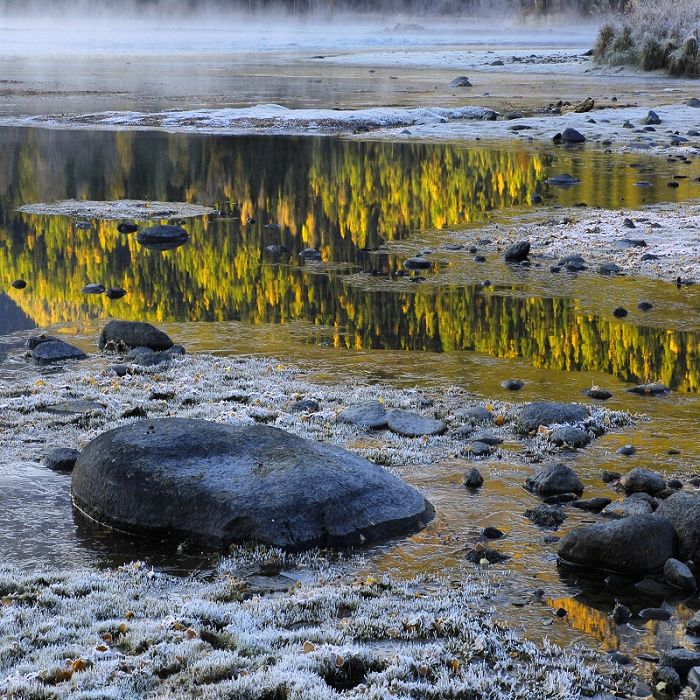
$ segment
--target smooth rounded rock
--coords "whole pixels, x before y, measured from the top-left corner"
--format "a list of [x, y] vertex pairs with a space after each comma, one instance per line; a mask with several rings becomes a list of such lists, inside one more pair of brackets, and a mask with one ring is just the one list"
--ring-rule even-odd
[[89, 294], [101, 294], [105, 292], [105, 288], [104, 285], [97, 283], [91, 283], [86, 285], [81, 289], [82, 293]]
[[636, 448], [632, 445], [628, 444], [623, 446], [622, 446], [616, 450], [616, 454], [624, 456], [633, 456], [636, 452]]
[[697, 588], [695, 578], [689, 568], [686, 564], [674, 558], [669, 558], [664, 565], [664, 577], [667, 583], [687, 593], [692, 594]]
[[336, 419], [337, 422], [350, 424], [356, 426], [380, 430], [386, 428], [388, 424], [387, 412], [385, 406], [381, 403], [377, 401], [367, 401], [360, 403], [351, 405], [340, 413]]
[[605, 275], [611, 275], [620, 273], [622, 270], [622, 268], [616, 264], [611, 262], [607, 262], [599, 265], [597, 269], [598, 274]]
[[533, 476], [527, 478], [525, 484], [525, 488], [533, 493], [543, 497], [567, 493], [574, 493], [580, 496], [584, 489], [583, 484], [574, 470], [564, 464], [559, 463], [547, 466]]
[[153, 350], [166, 350], [173, 346], [173, 342], [168, 335], [154, 326], [146, 322], [113, 320], [107, 323], [102, 330], [98, 340], [98, 346], [102, 351], [109, 342], [119, 346], [123, 346], [127, 348], [147, 347]]
[[653, 495], [665, 489], [666, 484], [663, 478], [657, 473], [647, 469], [638, 467], [633, 469], [621, 478], [621, 483], [626, 493], [631, 494], [637, 492], [643, 492]]
[[651, 504], [641, 499], [628, 498], [621, 501], [611, 502], [601, 510], [603, 516], [615, 518], [624, 518], [639, 515], [652, 514], [654, 510]]
[[485, 443], [477, 441], [472, 441], [465, 449], [463, 452], [468, 456], [475, 457], [481, 457], [490, 456], [494, 451], [493, 447]]
[[570, 503], [571, 507], [594, 513], [598, 513], [611, 503], [611, 499], [604, 497], [593, 497], [595, 498], [577, 500]]
[[659, 666], [666, 666], [674, 669], [679, 675], [682, 681], [685, 682], [691, 669], [700, 665], [700, 652], [690, 650], [683, 648], [675, 648], [665, 653], [661, 658], [659, 662]]
[[565, 128], [561, 135], [563, 141], [569, 143], [582, 143], [586, 141], [585, 136], [575, 129], [571, 128]]
[[573, 448], [583, 448], [591, 442], [591, 436], [585, 429], [574, 426], [567, 425], [555, 428], [548, 436], [549, 441], [560, 447], [565, 446]]
[[656, 513], [666, 518], [671, 522], [678, 535], [679, 541], [679, 558], [683, 560], [690, 560], [700, 565], [700, 497], [689, 493], [681, 492], [676, 492], [660, 503]]
[[32, 358], [39, 364], [48, 364], [70, 360], [82, 360], [87, 358], [87, 355], [80, 349], [61, 340], [51, 340], [38, 344], [31, 352]]
[[404, 268], [408, 270], [425, 270], [430, 269], [432, 265], [431, 261], [425, 258], [419, 256], [415, 256], [404, 261], [403, 264]]
[[311, 248], [305, 248], [299, 253], [299, 257], [305, 261], [318, 262], [322, 260], [322, 255], [318, 250]]
[[545, 426], [569, 424], [574, 424], [585, 421], [590, 416], [587, 407], [579, 404], [571, 404], [546, 401], [531, 403], [523, 407], [516, 421], [516, 427], [520, 433], [525, 434], [536, 431], [541, 425]]
[[269, 426], [225, 424], [178, 418], [144, 420], [103, 433], [84, 448], [73, 471], [72, 495], [75, 506], [99, 522], [130, 533], [189, 540], [206, 547], [225, 548], [234, 543], [259, 543], [297, 551], [317, 546], [345, 547], [377, 542], [417, 530], [434, 516], [434, 508], [419, 492], [385, 470], [360, 457], [338, 447], [316, 443]]
[[185, 244], [190, 238], [189, 233], [184, 229], [178, 226], [168, 225], [161, 225], [143, 229], [135, 236], [138, 243], [147, 248], [155, 250], [167, 250], [176, 248]]
[[139, 230], [139, 226], [133, 223], [129, 222], [122, 222], [117, 225], [117, 231], [120, 233], [127, 234], [134, 233]]
[[52, 451], [45, 456], [43, 460], [44, 465], [53, 471], [62, 472], [72, 472], [76, 461], [80, 454], [78, 450], [70, 448], [59, 448]]
[[407, 437], [418, 437], [444, 434], [447, 430], [447, 426], [443, 421], [425, 417], [419, 414], [396, 409], [393, 409], [387, 412], [387, 425], [388, 429], [397, 434]]
[[484, 481], [482, 476], [478, 469], [472, 468], [466, 472], [463, 478], [463, 485], [468, 488], [472, 489], [476, 489], [482, 486]]
[[517, 391], [523, 388], [525, 384], [522, 380], [516, 379], [509, 379], [501, 382], [501, 387], [509, 391]]
[[671, 390], [662, 383], [660, 382], [649, 383], [643, 384], [627, 389], [628, 392], [646, 396], [654, 396], [666, 394]]
[[660, 569], [670, 557], [674, 556], [676, 548], [676, 535], [670, 522], [664, 518], [655, 515], [638, 515], [576, 529], [566, 535], [559, 545], [558, 556], [563, 563], [591, 569], [598, 569], [628, 575], [640, 575]]
[[16, 289], [20, 290], [25, 288], [27, 287], [27, 283], [25, 280], [21, 279], [16, 279], [11, 282], [11, 286]]
[[597, 386], [594, 386], [582, 392], [589, 397], [598, 400], [607, 400], [614, 395], [609, 390], [603, 389]]

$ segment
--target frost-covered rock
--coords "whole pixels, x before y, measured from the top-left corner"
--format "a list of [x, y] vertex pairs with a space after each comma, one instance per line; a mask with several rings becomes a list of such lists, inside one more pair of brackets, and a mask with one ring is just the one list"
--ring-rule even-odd
[[297, 550], [318, 546], [352, 546], [379, 541], [418, 529], [432, 518], [435, 509], [420, 493], [380, 467], [341, 448], [320, 444], [265, 425], [222, 425], [200, 420], [166, 418], [152, 421], [142, 421], [103, 433], [86, 447], [78, 459], [73, 473], [72, 496], [77, 507], [96, 520], [129, 532], [190, 539], [208, 547], [224, 548], [233, 543], [257, 542]]

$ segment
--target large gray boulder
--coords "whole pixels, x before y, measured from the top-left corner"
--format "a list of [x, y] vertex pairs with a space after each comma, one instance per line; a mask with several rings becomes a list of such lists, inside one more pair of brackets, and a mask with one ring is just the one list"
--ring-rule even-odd
[[261, 425], [222, 425], [200, 420], [165, 418], [138, 422], [103, 433], [85, 447], [75, 466], [72, 481], [72, 498], [77, 508], [93, 519], [126, 532], [191, 540], [206, 547], [224, 548], [234, 543], [262, 543], [296, 551], [317, 546], [345, 547], [384, 540], [414, 531], [433, 518], [434, 508], [418, 491], [378, 466], [341, 448], [316, 443], [272, 427]]
[[650, 515], [636, 515], [613, 521], [579, 528], [569, 533], [560, 543], [558, 553], [560, 560], [564, 563], [592, 569], [598, 569], [626, 575], [641, 575], [660, 569], [668, 559], [675, 555], [677, 538], [670, 522], [662, 517]]
[[61, 340], [52, 339], [37, 344], [31, 352], [32, 359], [39, 364], [48, 364], [70, 360], [79, 360], [86, 359], [87, 355], [80, 349]]
[[662, 477], [657, 473], [647, 469], [636, 467], [622, 477], [621, 484], [627, 494], [631, 494], [639, 492], [647, 493], [653, 495], [662, 491], [666, 488], [666, 483]]
[[573, 469], [561, 463], [557, 463], [546, 467], [533, 476], [527, 478], [525, 484], [526, 489], [542, 497], [545, 497], [567, 493], [573, 493], [580, 496], [584, 490], [584, 486], [579, 477]]
[[589, 418], [588, 408], [580, 404], [574, 404], [545, 401], [529, 403], [522, 408], [515, 424], [519, 432], [526, 434], [535, 431], [541, 426], [573, 424], [583, 422]]
[[666, 518], [672, 524], [678, 536], [679, 544], [679, 558], [683, 560], [691, 560], [700, 564], [700, 497], [685, 492], [677, 492], [666, 499], [660, 504], [656, 512]]
[[173, 346], [173, 342], [168, 335], [151, 324], [145, 322], [114, 320], [107, 323], [100, 334], [98, 341], [98, 346], [102, 351], [107, 344], [111, 343], [118, 347], [123, 346], [127, 348], [146, 347], [157, 351], [166, 350]]

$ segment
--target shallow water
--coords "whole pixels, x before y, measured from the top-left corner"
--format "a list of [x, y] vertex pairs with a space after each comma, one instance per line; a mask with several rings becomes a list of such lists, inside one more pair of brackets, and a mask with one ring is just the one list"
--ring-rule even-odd
[[[0, 379], [12, 381], [27, 367], [18, 346], [33, 326], [64, 333], [91, 351], [99, 328], [110, 317], [150, 320], [161, 325], [192, 352], [265, 354], [314, 368], [317, 380], [354, 375], [365, 381], [406, 386], [460, 386], [480, 396], [528, 401], [543, 398], [577, 401], [592, 382], [612, 389], [611, 408], [645, 413], [652, 419], [623, 434], [609, 434], [575, 457], [589, 495], [612, 495], [597, 477], [601, 468], [620, 470], [649, 464], [669, 474], [700, 472], [700, 449], [696, 437], [700, 383], [700, 290], [633, 278], [605, 279], [589, 273], [551, 276], [548, 260], [526, 271], [503, 266], [495, 249], [470, 237], [488, 259], [480, 265], [469, 252], [443, 249], [475, 225], [525, 212], [534, 192], [543, 194], [546, 206], [585, 204], [613, 209], [697, 197], [699, 166], [683, 166], [687, 177], [675, 191], [664, 186], [679, 166], [642, 157], [613, 156], [588, 150], [539, 148], [522, 145], [398, 144], [306, 138], [239, 138], [138, 133], [94, 133], [1, 129], [0, 152], [7, 167], [0, 176]], [[606, 647], [637, 651], [667, 646], [681, 636], [675, 622], [615, 629], [606, 618], [614, 598], [557, 571], [554, 545], [521, 514], [538, 501], [520, 487], [530, 468], [489, 461], [479, 464], [488, 485], [477, 495], [465, 493], [460, 484], [465, 461], [401, 469], [406, 479], [424, 488], [440, 516], [420, 535], [368, 552], [370, 569], [464, 573], [463, 548], [487, 524], [503, 528], [508, 537], [496, 546], [514, 557], [496, 570], [512, 572], [512, 591], [500, 602], [502, 614], [535, 635], [543, 633], [559, 641], [596, 638]], [[140, 555], [165, 568], [186, 570], [207, 564], [208, 557], [154, 554], [73, 519], [68, 496], [69, 479], [24, 462], [2, 477], [5, 509], [0, 514], [0, 554], [23, 564], [114, 564]], [[198, 202], [221, 210], [221, 215], [185, 220], [192, 240], [174, 251], [150, 251], [116, 230], [116, 221], [92, 220], [87, 230], [68, 217], [19, 214], [19, 205], [67, 198], [112, 199], [130, 198]], [[397, 275], [405, 258], [429, 248], [434, 265], [419, 284]], [[641, 398], [624, 392], [630, 382], [660, 379], [676, 390], [664, 399]], [[81, 293], [83, 285], [93, 282], [123, 286], [129, 294], [118, 302]], [[652, 312], [614, 319], [610, 310], [619, 304], [634, 309], [641, 298], [654, 303]], [[563, 171], [581, 177], [581, 185], [567, 189], [550, 188], [543, 181]], [[524, 379], [527, 386], [514, 398], [499, 386], [509, 376]], [[297, 255], [305, 246], [319, 249], [323, 263], [302, 263]], [[522, 603], [529, 590], [545, 587], [549, 604]], [[625, 459], [613, 452], [628, 441], [638, 446], [637, 456]], [[591, 517], [572, 511], [560, 534]], [[289, 253], [270, 256], [265, 247], [283, 244]], [[23, 291], [8, 286], [18, 276], [29, 282]], [[559, 605], [570, 612], [564, 621], [552, 616]], [[633, 186], [642, 177], [657, 184], [650, 189]], [[682, 605], [678, 617], [692, 614]]]

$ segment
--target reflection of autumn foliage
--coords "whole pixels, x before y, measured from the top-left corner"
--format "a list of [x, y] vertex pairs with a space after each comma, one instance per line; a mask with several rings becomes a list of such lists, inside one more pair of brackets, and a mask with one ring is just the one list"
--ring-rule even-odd
[[[257, 324], [303, 319], [334, 329], [333, 341], [337, 346], [443, 350], [475, 350], [499, 356], [531, 358], [534, 365], [559, 369], [603, 370], [628, 379], [659, 379], [676, 388], [700, 391], [700, 364], [696, 334], [661, 331], [579, 314], [568, 300], [485, 295], [471, 288], [414, 289], [399, 281], [393, 293], [369, 292], [337, 275], [304, 274], [295, 253], [308, 245], [318, 248], [326, 262], [370, 265], [361, 249], [402, 237], [417, 229], [457, 225], [477, 219], [486, 211], [525, 202], [546, 175], [543, 159], [515, 146], [502, 151], [426, 144], [339, 143], [326, 139], [231, 139], [131, 133], [80, 133], [81, 149], [74, 149], [75, 134], [18, 129], [0, 142], [0, 154], [8, 165], [0, 174], [0, 279], [26, 278], [31, 287], [12, 297], [39, 326], [116, 314], [129, 319], [222, 321], [236, 319]], [[15, 209], [22, 203], [85, 196], [100, 199], [129, 197], [179, 201], [198, 201], [230, 210], [237, 218], [189, 220], [190, 243], [177, 250], [159, 253], [142, 249], [132, 237], [117, 233], [116, 222], [94, 221], [92, 231], [77, 230], [67, 218], [16, 214]], [[129, 295], [117, 302], [80, 293], [88, 281], [124, 287]], [[586, 177], [593, 190], [605, 181], [614, 195], [633, 188], [634, 177], [623, 168], [610, 179]], [[279, 264], [263, 251], [271, 243], [283, 243], [293, 253]], [[279, 229], [265, 228], [267, 222], [279, 223]]]

